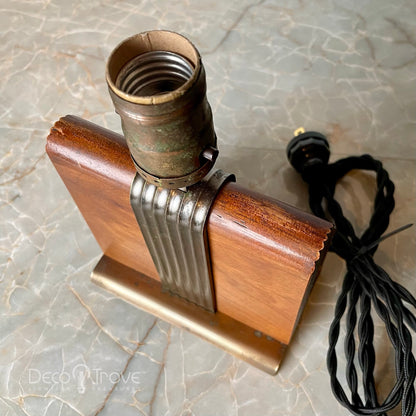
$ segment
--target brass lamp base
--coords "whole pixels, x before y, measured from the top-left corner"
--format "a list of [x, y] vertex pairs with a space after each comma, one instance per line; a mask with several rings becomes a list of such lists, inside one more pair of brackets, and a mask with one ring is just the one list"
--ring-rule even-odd
[[162, 291], [160, 282], [150, 278], [104, 255], [100, 260], [92, 273], [91, 278], [93, 282], [143, 310], [167, 322], [184, 329], [200, 337], [258, 368], [272, 375], [276, 374], [286, 346], [272, 338], [220, 312], [212, 313], [168, 293]]

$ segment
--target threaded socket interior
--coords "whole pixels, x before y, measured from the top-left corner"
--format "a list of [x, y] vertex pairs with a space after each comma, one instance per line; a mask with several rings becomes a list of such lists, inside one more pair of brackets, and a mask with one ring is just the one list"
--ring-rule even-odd
[[142, 105], [157, 105], [167, 103], [182, 96], [191, 89], [200, 76], [202, 68], [199, 53], [191, 42], [183, 36], [173, 32], [165, 31], [150, 31], [131, 36], [120, 43], [112, 52], [107, 63], [106, 74], [107, 82], [112, 93], [125, 101]]
[[152, 51], [137, 56], [127, 63], [121, 70], [116, 79], [116, 87], [127, 94], [137, 96], [154, 96], [164, 94], [176, 90], [192, 77], [194, 71], [194, 67], [187, 59], [180, 55], [169, 51]]

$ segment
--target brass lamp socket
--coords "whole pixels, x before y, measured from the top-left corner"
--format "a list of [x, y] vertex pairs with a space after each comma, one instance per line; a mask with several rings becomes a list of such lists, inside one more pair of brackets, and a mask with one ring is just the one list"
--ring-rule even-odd
[[132, 158], [139, 173], [150, 183], [172, 189], [189, 186], [201, 180], [212, 168], [218, 154], [216, 137], [213, 125], [212, 114], [206, 95], [206, 85], [205, 72], [199, 53], [190, 41], [181, 35], [168, 31], [150, 31], [135, 35], [123, 41], [114, 50], [107, 61], [106, 78], [116, 111], [121, 117], [122, 127]]

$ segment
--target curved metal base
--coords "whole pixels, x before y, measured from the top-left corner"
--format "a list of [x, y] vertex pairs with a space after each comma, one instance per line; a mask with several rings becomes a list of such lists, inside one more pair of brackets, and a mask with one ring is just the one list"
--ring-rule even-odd
[[191, 332], [258, 368], [272, 375], [276, 374], [287, 346], [220, 312], [212, 313], [178, 297], [162, 291], [160, 282], [154, 280], [105, 256], [103, 256], [95, 268], [91, 276], [93, 282], [143, 310], [156, 316], [161, 319]]

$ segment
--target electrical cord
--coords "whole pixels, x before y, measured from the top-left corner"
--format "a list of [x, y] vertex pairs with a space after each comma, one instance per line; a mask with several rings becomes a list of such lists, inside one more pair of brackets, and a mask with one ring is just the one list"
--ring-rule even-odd
[[[316, 132], [306, 132], [299, 128], [298, 133], [289, 144], [287, 149], [288, 159], [309, 186], [309, 205], [314, 214], [335, 223], [336, 230], [330, 249], [346, 261], [347, 271], [335, 308], [334, 318], [329, 331], [329, 347], [327, 355], [327, 367], [329, 372], [332, 390], [337, 400], [353, 414], [358, 416], [371, 415], [384, 415], [401, 403], [401, 416], [413, 416], [415, 407], [415, 392], [414, 385], [416, 374], [415, 358], [412, 352], [412, 338], [409, 328], [416, 332], [416, 319], [406, 305], [416, 306], [416, 300], [404, 287], [390, 278], [386, 271], [375, 263], [373, 257], [380, 242], [393, 235], [410, 227], [411, 223], [383, 236], [389, 224], [389, 217], [395, 206], [394, 195], [394, 185], [381, 162], [367, 155], [347, 157], [329, 165], [329, 144], [324, 136]], [[377, 187], [373, 212], [369, 226], [360, 237], [357, 236], [350, 221], [344, 216], [341, 206], [334, 196], [337, 182], [349, 172], [355, 169], [375, 172]], [[374, 324], [371, 314], [374, 310], [384, 323], [390, 341], [395, 351], [395, 369], [396, 381], [390, 392], [382, 402], [378, 399], [374, 374], [376, 354], [373, 344], [374, 336]], [[350, 393], [348, 397], [337, 377], [338, 365], [336, 347], [340, 334], [341, 320], [344, 316], [346, 332], [344, 346], [346, 361], [346, 379]], [[358, 361], [361, 377], [363, 397], [359, 392], [359, 379], [356, 361]], [[356, 316], [359, 308], [360, 316]], [[358, 352], [356, 345], [358, 339]]]

